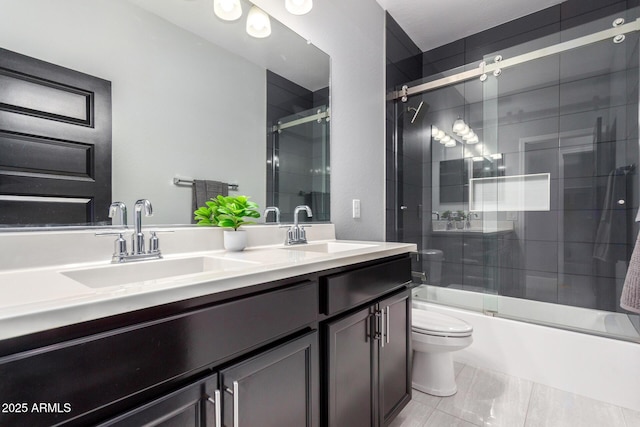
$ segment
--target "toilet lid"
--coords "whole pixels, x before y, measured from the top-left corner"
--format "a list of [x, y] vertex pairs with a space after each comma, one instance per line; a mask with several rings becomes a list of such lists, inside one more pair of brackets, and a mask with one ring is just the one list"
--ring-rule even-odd
[[461, 337], [471, 335], [473, 329], [471, 325], [459, 319], [439, 313], [422, 309], [412, 309], [412, 328], [414, 331], [431, 335], [450, 336], [456, 336]]

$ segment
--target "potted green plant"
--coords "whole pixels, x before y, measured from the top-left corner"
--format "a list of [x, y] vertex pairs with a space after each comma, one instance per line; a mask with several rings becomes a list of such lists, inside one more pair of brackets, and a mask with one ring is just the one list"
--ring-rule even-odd
[[255, 221], [245, 220], [245, 218], [260, 218], [259, 207], [255, 202], [249, 201], [247, 196], [224, 196], [220, 195], [205, 202], [206, 206], [199, 207], [194, 213], [194, 218], [199, 226], [216, 226], [229, 229], [224, 231], [224, 245], [226, 250], [233, 251], [242, 251], [246, 246], [247, 241], [246, 230], [238, 230], [242, 225], [253, 224]]

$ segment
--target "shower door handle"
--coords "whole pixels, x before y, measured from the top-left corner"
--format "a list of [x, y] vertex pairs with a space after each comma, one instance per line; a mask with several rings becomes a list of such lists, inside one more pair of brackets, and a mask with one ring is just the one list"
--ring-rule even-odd
[[400, 210], [407, 210], [408, 208], [407, 206], [403, 205], [401, 205], [400, 208]]

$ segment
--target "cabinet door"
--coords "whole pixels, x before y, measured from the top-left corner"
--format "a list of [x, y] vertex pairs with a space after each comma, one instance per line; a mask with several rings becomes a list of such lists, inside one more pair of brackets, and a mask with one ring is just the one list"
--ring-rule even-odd
[[371, 306], [362, 310], [341, 319], [331, 322], [327, 326], [327, 341], [328, 359], [327, 363], [328, 377], [328, 426], [333, 427], [373, 427], [373, 398], [374, 376], [373, 343], [371, 329]]
[[382, 301], [378, 304], [378, 308], [382, 315], [382, 335], [378, 350], [379, 360], [378, 364], [379, 374], [379, 399], [380, 419], [387, 425], [398, 414], [411, 398], [411, 326], [411, 308], [410, 291], [406, 290]]
[[282, 345], [224, 370], [220, 371], [223, 394], [223, 415], [224, 427], [282, 427], [286, 426], [307, 427], [319, 427], [319, 374], [317, 332], [313, 332]]
[[164, 427], [194, 427], [207, 426], [220, 427], [221, 405], [220, 394], [217, 388], [217, 375], [213, 375], [160, 398], [99, 425], [99, 427], [159, 426]]

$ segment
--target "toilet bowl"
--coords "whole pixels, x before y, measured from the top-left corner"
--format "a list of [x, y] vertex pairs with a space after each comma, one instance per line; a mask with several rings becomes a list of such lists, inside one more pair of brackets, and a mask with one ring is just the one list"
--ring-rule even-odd
[[412, 384], [414, 389], [436, 396], [450, 396], [456, 393], [457, 389], [453, 367], [452, 352], [468, 347], [473, 342], [472, 333], [472, 326], [459, 319], [439, 313], [413, 307], [412, 312], [412, 343], [414, 352], [413, 357]]

